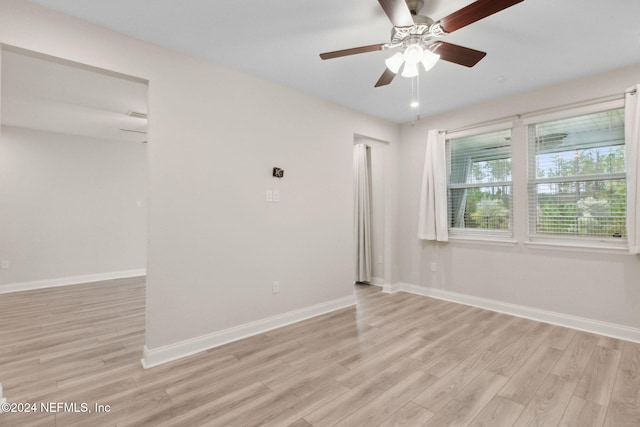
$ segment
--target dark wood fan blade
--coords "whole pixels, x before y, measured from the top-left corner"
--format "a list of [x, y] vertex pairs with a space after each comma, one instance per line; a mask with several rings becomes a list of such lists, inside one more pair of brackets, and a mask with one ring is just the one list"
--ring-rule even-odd
[[390, 84], [396, 75], [396, 73], [394, 73], [390, 70], [387, 68], [381, 76], [375, 85], [375, 87], [385, 86], [386, 85]]
[[430, 49], [439, 55], [442, 60], [454, 63], [468, 67], [472, 67], [477, 64], [480, 60], [486, 56], [486, 52], [484, 52], [446, 42], [438, 42]]
[[479, 0], [447, 16], [439, 21], [441, 27], [445, 32], [450, 33], [491, 15], [501, 11], [521, 2], [525, 0]]
[[407, 5], [405, 0], [378, 0], [381, 6], [387, 15], [394, 26], [404, 27], [413, 26], [414, 22], [410, 11]]
[[329, 59], [351, 55], [369, 52], [382, 50], [384, 44], [375, 44], [371, 45], [353, 48], [335, 51], [320, 54], [320, 58], [324, 60]]

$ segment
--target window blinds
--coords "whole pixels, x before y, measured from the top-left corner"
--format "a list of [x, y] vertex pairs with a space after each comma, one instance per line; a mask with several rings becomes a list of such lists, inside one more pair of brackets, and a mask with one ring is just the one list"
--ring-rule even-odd
[[529, 161], [529, 220], [530, 234], [534, 236], [568, 236], [577, 238], [626, 239], [626, 187], [624, 133], [624, 109], [619, 108], [572, 117], [528, 124]]
[[505, 129], [491, 132], [447, 139], [448, 205], [449, 227], [452, 235], [494, 234], [503, 236], [512, 232], [512, 188], [511, 165], [511, 129]]

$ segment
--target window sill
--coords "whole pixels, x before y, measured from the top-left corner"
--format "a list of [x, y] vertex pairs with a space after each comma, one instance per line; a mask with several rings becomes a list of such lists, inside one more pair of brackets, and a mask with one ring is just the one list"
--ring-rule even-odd
[[490, 237], [476, 236], [449, 236], [449, 243], [456, 243], [465, 244], [467, 243], [484, 245], [507, 246], [511, 247], [515, 246], [518, 242], [512, 239]]
[[598, 253], [622, 255], [628, 255], [629, 251], [627, 247], [602, 244], [592, 243], [567, 242], [559, 241], [525, 241], [525, 245], [529, 246], [536, 249], [546, 249], [564, 251], [579, 252]]

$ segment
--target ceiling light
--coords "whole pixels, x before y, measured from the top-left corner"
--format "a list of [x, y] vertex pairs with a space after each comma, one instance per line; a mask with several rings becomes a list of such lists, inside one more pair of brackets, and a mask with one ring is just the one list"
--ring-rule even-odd
[[429, 71], [436, 64], [440, 58], [440, 55], [438, 55], [429, 50], [425, 50], [421, 60], [421, 62], [425, 70], [425, 71]]
[[147, 132], [145, 131], [138, 130], [126, 129], [120, 128], [121, 131], [130, 132], [134, 133], [147, 134]]
[[129, 116], [142, 119], [147, 119], [147, 114], [145, 113], [144, 113], [131, 110], [127, 111], [126, 115]]
[[421, 61], [423, 56], [424, 50], [419, 44], [412, 44], [407, 47], [404, 52], [404, 59], [407, 64], [412, 64], [414, 65]]
[[405, 65], [401, 75], [408, 78], [417, 76], [419, 72], [418, 68], [416, 63], [405, 62]]
[[392, 56], [386, 59], [385, 63], [388, 69], [394, 73], [398, 74], [397, 73], [404, 62], [404, 57], [402, 53], [401, 52], [397, 52]]

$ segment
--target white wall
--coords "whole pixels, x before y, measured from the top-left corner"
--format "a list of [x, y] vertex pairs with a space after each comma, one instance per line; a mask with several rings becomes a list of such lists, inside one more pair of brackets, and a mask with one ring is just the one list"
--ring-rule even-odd
[[[58, 134], [3, 125], [0, 143], [0, 210], [2, 217], [0, 224], [0, 259], [10, 261], [10, 270], [0, 270], [0, 292], [3, 285], [15, 287], [29, 282], [143, 269], [146, 265], [146, 145], [138, 143], [129, 143]], [[136, 201], [142, 201], [142, 207], [138, 208]]]
[[[3, 0], [0, 4], [0, 42], [143, 78], [149, 81], [149, 234], [147, 307], [147, 347], [151, 350], [286, 312], [352, 295], [352, 146], [355, 133], [397, 143], [399, 127], [274, 84], [91, 25], [18, 0]], [[265, 204], [265, 189], [280, 187], [281, 203]], [[285, 178], [277, 181], [269, 176], [274, 165], [285, 169]], [[282, 293], [271, 295], [271, 282], [280, 280]]]
[[[417, 239], [418, 205], [427, 131], [431, 129], [454, 129], [508, 116], [616, 94], [622, 96], [624, 90], [640, 80], [640, 65], [503, 99], [424, 119], [413, 127], [406, 125], [402, 127], [400, 158], [400, 209], [398, 238], [401, 281], [431, 289], [448, 291], [611, 323], [640, 328], [640, 257], [623, 254], [605, 254], [596, 252], [562, 251], [528, 246], [523, 243], [527, 239], [526, 216], [526, 186], [513, 189], [520, 197], [514, 197], [514, 233], [518, 244], [503, 246], [463, 242], [433, 243]], [[526, 157], [525, 134], [513, 134], [513, 151], [514, 173], [526, 173]], [[431, 262], [436, 262], [438, 271], [430, 271]]]

